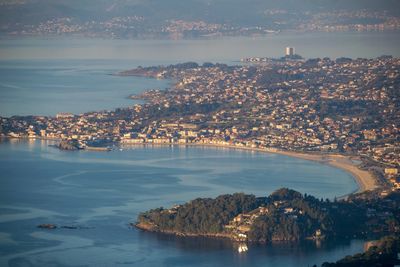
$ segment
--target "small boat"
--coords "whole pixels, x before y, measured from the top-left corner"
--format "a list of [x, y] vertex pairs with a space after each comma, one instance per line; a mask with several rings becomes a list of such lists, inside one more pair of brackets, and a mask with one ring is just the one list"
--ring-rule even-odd
[[246, 244], [240, 244], [238, 248], [238, 252], [241, 253], [249, 251], [248, 250], [248, 248]]

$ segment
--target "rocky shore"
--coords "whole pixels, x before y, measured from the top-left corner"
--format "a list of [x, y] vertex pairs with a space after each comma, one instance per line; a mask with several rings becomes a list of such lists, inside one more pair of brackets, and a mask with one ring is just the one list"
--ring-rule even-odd
[[165, 234], [178, 236], [183, 237], [200, 237], [221, 238], [225, 238], [233, 240], [235, 240], [235, 238], [232, 234], [226, 233], [199, 233], [183, 232], [167, 230], [162, 230], [160, 229], [154, 225], [148, 223], [140, 222], [138, 223], [130, 223], [131, 227], [134, 227], [140, 230], [148, 232], [153, 232]]
[[77, 150], [82, 149], [79, 147], [79, 143], [78, 142], [63, 140], [59, 143], [58, 147], [59, 149], [64, 150]]

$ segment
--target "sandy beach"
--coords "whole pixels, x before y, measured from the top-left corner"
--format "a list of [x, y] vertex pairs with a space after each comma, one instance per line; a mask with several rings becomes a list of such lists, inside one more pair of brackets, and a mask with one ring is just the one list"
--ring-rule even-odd
[[376, 182], [376, 179], [373, 174], [368, 171], [359, 169], [356, 164], [350, 157], [338, 154], [319, 154], [295, 152], [290, 151], [286, 151], [275, 149], [254, 148], [250, 147], [241, 146], [208, 144], [188, 144], [188, 145], [217, 147], [261, 152], [268, 153], [272, 153], [279, 154], [302, 159], [307, 160], [315, 161], [323, 164], [327, 164], [334, 167], [339, 168], [349, 173], [353, 176], [359, 187], [359, 189], [354, 193], [359, 193], [376, 189], [378, 186]]
[[282, 151], [272, 152], [293, 157], [301, 158], [302, 159], [316, 161], [321, 163], [330, 165], [334, 167], [339, 168], [351, 174], [355, 179], [359, 186], [357, 193], [359, 193], [376, 189], [377, 187], [376, 179], [373, 174], [368, 171], [359, 169], [356, 163], [354, 163], [350, 157], [337, 154], [328, 155], [318, 154], [311, 154], [291, 152]]
[[[359, 187], [359, 189], [354, 193], [359, 193], [376, 189], [378, 186], [375, 178], [373, 174], [368, 171], [359, 169], [354, 161], [348, 156], [337, 154], [328, 154], [306, 153], [287, 151], [280, 150], [276, 149], [256, 148], [243, 146], [227, 145], [215, 144], [199, 143], [177, 144], [163, 144], [143, 143], [141, 144], [128, 144], [128, 146], [136, 145], [140, 145], [167, 146], [197, 146], [210, 147], [231, 149], [235, 149], [267, 153], [271, 153], [284, 155], [297, 158], [314, 161], [318, 162], [322, 164], [327, 164], [334, 167], [339, 168], [349, 173], [353, 176]], [[46, 139], [41, 137], [35, 139]], [[353, 159], [357, 159], [355, 156]]]
[[[327, 164], [334, 167], [339, 168], [349, 173], [353, 176], [359, 187], [359, 189], [354, 193], [359, 193], [376, 189], [378, 186], [375, 178], [373, 174], [368, 171], [359, 169], [356, 164], [352, 159], [357, 159], [357, 157], [351, 157], [338, 154], [329, 154], [305, 153], [289, 151], [285, 151], [276, 149], [258, 148], [249, 147], [243, 146], [227, 145], [215, 144], [199, 143], [177, 144], [163, 144], [143, 143], [140, 144], [128, 144], [128, 146], [142, 145], [163, 146], [198, 146], [219, 148], [234, 149], [278, 154], [294, 157], [306, 160], [316, 161], [322, 164]], [[35, 139], [46, 139], [41, 137]], [[54, 141], [56, 139], [50, 139]]]
[[[252, 151], [277, 154], [308, 160], [314, 161], [318, 162], [322, 164], [327, 164], [334, 167], [341, 169], [349, 173], [353, 176], [359, 187], [355, 193], [359, 193], [376, 189], [378, 186], [376, 182], [376, 179], [373, 174], [368, 171], [359, 169], [354, 161], [350, 157], [338, 154], [319, 154], [295, 152], [289, 151], [285, 151], [274, 149], [256, 148], [250, 147], [229, 145], [211, 144], [202, 143], [182, 144], [154, 144], [150, 143], [148, 144], [135, 144], [138, 145], [171, 146], [198, 146], [219, 148], [234, 149]], [[344, 198], [347, 196], [343, 196], [340, 198]], [[354, 156], [353, 159], [357, 159]]]

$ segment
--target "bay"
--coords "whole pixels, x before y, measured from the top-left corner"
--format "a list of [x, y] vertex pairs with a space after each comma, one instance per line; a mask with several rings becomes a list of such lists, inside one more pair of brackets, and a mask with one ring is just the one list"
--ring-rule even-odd
[[[237, 252], [237, 244], [223, 240], [182, 238], [146, 233], [131, 228], [127, 225], [134, 221], [140, 212], [160, 206], [167, 207], [185, 202], [198, 197], [214, 197], [221, 194], [241, 192], [264, 196], [281, 187], [288, 187], [322, 198], [332, 198], [355, 191], [358, 187], [351, 175], [339, 169], [309, 161], [273, 154], [217, 148], [193, 147], [146, 147], [138, 146], [104, 153], [85, 151], [62, 151], [50, 146], [53, 141], [4, 140], [0, 145], [0, 265], [19, 266], [80, 266], [84, 265], [95, 266], [216, 266], [306, 266], [334, 260], [363, 250], [363, 240], [340, 243], [321, 243], [307, 242], [300, 244], [250, 245], [249, 252], [243, 255]], [[51, 223], [59, 225], [84, 227], [85, 229], [69, 229], [41, 230], [35, 227], [43, 223]]]
[[248, 38], [242, 37], [194, 40], [114, 40], [71, 38], [30, 38], [0, 39], [0, 116], [27, 115], [54, 115], [59, 112], [71, 112], [75, 114], [98, 110], [109, 110], [138, 103], [127, 98], [130, 94], [136, 94], [148, 89], [164, 89], [170, 85], [168, 81], [133, 77], [119, 77], [110, 75], [120, 71], [140, 66], [149, 66], [191, 61], [202, 63], [207, 61], [231, 64], [240, 64], [239, 59], [247, 57], [282, 57], [286, 46], [294, 46], [297, 52], [306, 58], [327, 57], [335, 58], [344, 56], [353, 58], [360, 57], [372, 58], [386, 54], [400, 57], [399, 41], [400, 43], [400, 32], [386, 32], [344, 33], [283, 33], [264, 37]]
[[[0, 265], [21, 266], [113, 266], [117, 265], [138, 266], [306, 266], [334, 260], [363, 250], [363, 240], [335, 243], [278, 244], [265, 246], [251, 245], [248, 253], [239, 255], [235, 244], [221, 240], [199, 239], [185, 239], [146, 233], [128, 227], [128, 222], [134, 222], [139, 212], [161, 206], [167, 207], [199, 197], [214, 197], [220, 194], [242, 192], [264, 196], [281, 187], [288, 187], [322, 198], [332, 198], [350, 193], [358, 188], [354, 180], [347, 172], [324, 165], [280, 155], [212, 148], [140, 147], [106, 153], [81, 151], [77, 152], [60, 151], [52, 147], [49, 141], [24, 141], [9, 140], [0, 142]], [[227, 38], [207, 40], [122, 40], [30, 38], [0, 40], [0, 116], [25, 115], [54, 115], [59, 112], [78, 113], [129, 106], [135, 104], [127, 96], [149, 89], [169, 87], [168, 81], [131, 77], [118, 77], [109, 74], [135, 67], [174, 63], [193, 60], [201, 63], [206, 61], [237, 64], [240, 58], [256, 56], [281, 57], [285, 46], [295, 46], [298, 53], [308, 58], [321, 57], [374, 57], [386, 54], [400, 57], [398, 33], [338, 33], [294, 34], [288, 33], [259, 38]], [[86, 229], [59, 229], [52, 231], [41, 230], [35, 227], [42, 223], [82, 226]]]
[[12, 60], [10, 61], [0, 61], [0, 116], [27, 115], [43, 115], [54, 116], [60, 112], [70, 112], [76, 114], [92, 111], [109, 110], [121, 107], [131, 106], [140, 102], [127, 98], [133, 94], [138, 94], [149, 89], [166, 89], [170, 83], [166, 80], [159, 80], [142, 77], [124, 77], [112, 75], [120, 71], [138, 66], [137, 61], [109, 60]]

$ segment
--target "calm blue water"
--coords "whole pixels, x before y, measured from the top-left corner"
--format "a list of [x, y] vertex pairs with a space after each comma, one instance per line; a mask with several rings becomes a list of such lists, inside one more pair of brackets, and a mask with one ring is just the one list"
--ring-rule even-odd
[[54, 115], [59, 112], [70, 112], [77, 114], [90, 111], [103, 110], [110, 110], [120, 107], [129, 106], [139, 102], [128, 99], [128, 95], [140, 93], [146, 89], [164, 89], [169, 86], [168, 81], [152, 79], [141, 77], [122, 77], [110, 75], [120, 71], [135, 67], [139, 65], [137, 61], [114, 60], [13, 60], [9, 61], [0, 61], [0, 116], [25, 115]]
[[[323, 244], [318, 248], [313, 242], [297, 245], [252, 246], [246, 255], [238, 254], [236, 246], [230, 242], [204, 239], [182, 239], [142, 232], [128, 227], [128, 222], [134, 222], [139, 212], [161, 206], [167, 207], [199, 197], [214, 197], [223, 193], [244, 192], [264, 196], [281, 187], [288, 187], [324, 198], [338, 196], [354, 191], [358, 187], [351, 176], [341, 170], [311, 162], [279, 155], [232, 150], [195, 147], [190, 148], [166, 147], [139, 147], [102, 153], [83, 151], [76, 152], [62, 151], [49, 146], [50, 141], [27, 141], [5, 140], [0, 145], [0, 265], [21, 266], [45, 266], [49, 265], [74, 266], [114, 266], [119, 265], [134, 266], [306, 266], [338, 258], [362, 250], [363, 241], [354, 241], [348, 244]], [[89, 227], [89, 229], [70, 230], [66, 229], [42, 230], [35, 227], [42, 223], [52, 223], [60, 225], [75, 225]]]
[[284, 47], [289, 46], [296, 47], [296, 52], [307, 58], [324, 57], [328, 56], [333, 58], [345, 56], [354, 58], [361, 57], [375, 57], [385, 54], [390, 54], [394, 56], [400, 56], [399, 42], [400, 38], [400, 31], [395, 32], [369, 32], [359, 33], [355, 32], [321, 33], [287, 33], [275, 34], [264, 37], [254, 38], [240, 37], [199, 40], [117, 40], [60, 38], [38, 39], [29, 38], [21, 39], [0, 39], [0, 59], [41, 59], [110, 59], [146, 61], [156, 65], [164, 62], [200, 61], [227, 62], [236, 61], [243, 57], [263, 56], [274, 57], [280, 57], [284, 55]]
[[149, 66], [190, 61], [203, 62], [207, 61], [233, 64], [237, 64], [241, 58], [256, 56], [281, 57], [286, 46], [295, 46], [296, 52], [307, 58], [323, 57], [327, 56], [333, 58], [345, 56], [354, 58], [359, 57], [375, 57], [385, 54], [400, 56], [400, 32], [372, 32], [370, 33], [333, 33], [281, 34], [260, 38], [227, 38], [204, 40], [114, 40], [92, 39], [35, 39], [31, 38], [11, 39], [0, 39], [0, 116], [25, 115], [54, 115], [59, 112], [70, 112], [78, 114], [83, 112], [129, 106], [136, 102], [125, 98], [130, 95], [148, 89], [168, 87], [168, 82], [136, 77], [116, 77], [109, 74], [139, 66]]
[[[349, 174], [328, 166], [278, 155], [208, 148], [137, 148], [106, 153], [92, 152], [65, 152], [48, 146], [52, 142], [40, 141], [19, 141], [11, 140], [0, 143], [0, 266], [155, 266], [307, 266], [336, 260], [346, 255], [362, 251], [363, 241], [339, 244], [317, 244], [252, 246], [247, 254], [238, 254], [235, 245], [229, 242], [204, 239], [183, 239], [141, 232], [128, 227], [128, 222], [134, 222], [139, 212], [161, 206], [169, 206], [199, 197], [214, 197], [220, 194], [242, 192], [264, 196], [283, 186], [325, 198], [333, 198], [353, 191], [358, 187]], [[281, 57], [285, 46], [295, 46], [298, 53], [308, 57], [373, 57], [385, 54], [400, 56], [398, 34], [373, 33], [353, 34], [332, 34], [282, 35], [254, 39], [246, 38], [187, 41], [161, 41], [54, 39], [28, 39], [0, 40], [0, 116], [23, 115], [53, 115], [59, 112], [78, 113], [95, 110], [111, 109], [134, 104], [127, 96], [147, 89], [168, 87], [168, 82], [134, 77], [116, 77], [109, 74], [141, 65], [145, 66], [174, 63], [188, 60], [234, 63], [242, 57], [257, 56]], [[35, 227], [42, 223], [85, 226], [89, 228], [76, 230], [59, 229], [52, 231], [41, 230]]]

